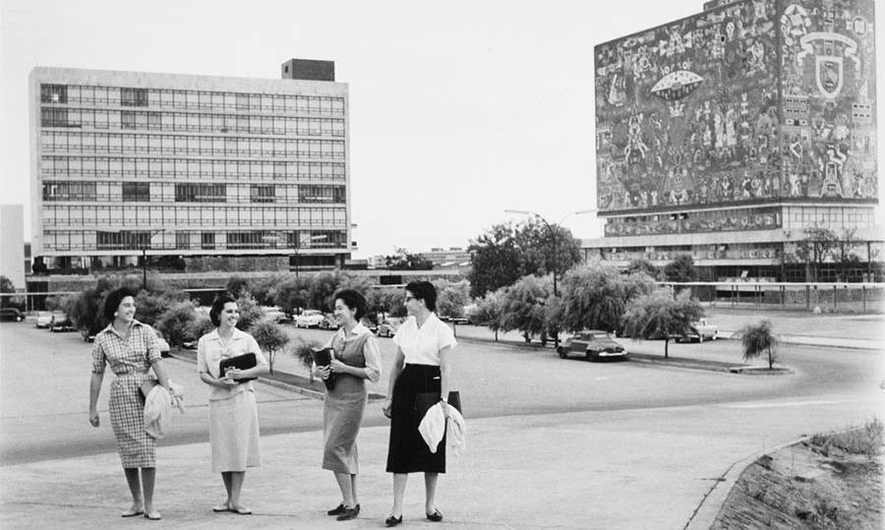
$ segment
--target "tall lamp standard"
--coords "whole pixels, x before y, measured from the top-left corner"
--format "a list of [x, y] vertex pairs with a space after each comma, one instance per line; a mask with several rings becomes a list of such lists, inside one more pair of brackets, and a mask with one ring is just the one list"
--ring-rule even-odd
[[[147, 249], [151, 247], [151, 241], [154, 235], [166, 233], [171, 233], [171, 231], [167, 229], [158, 229], [147, 231], [148, 236], [137, 246], [141, 250], [142, 256], [142, 266], [143, 278], [142, 289], [147, 291], [147, 282], [146, 278], [147, 264], [147, 260], [146, 253]], [[133, 234], [133, 232], [126, 230], [119, 230], [118, 233], [123, 234]]]
[[[294, 240], [292, 244], [294, 267], [295, 277], [298, 278], [300, 266], [299, 267], [298, 254], [300, 249], [298, 245], [298, 241]], [[327, 235], [323, 234], [315, 235], [309, 237], [310, 242], [323, 240], [327, 239]]]
[[[558, 298], [557, 275], [557, 238], [553, 226], [542, 216], [535, 212], [526, 210], [504, 209], [504, 213], [532, 216], [534, 216], [541, 220], [545, 225], [551, 240], [552, 248], [552, 258], [553, 264], [552, 268], [553, 282], [553, 291], [554, 297]], [[599, 209], [593, 208], [569, 213], [556, 223], [557, 227], [571, 215], [581, 215], [591, 213]], [[558, 328], [554, 336], [554, 347], [558, 347], [559, 343]]]

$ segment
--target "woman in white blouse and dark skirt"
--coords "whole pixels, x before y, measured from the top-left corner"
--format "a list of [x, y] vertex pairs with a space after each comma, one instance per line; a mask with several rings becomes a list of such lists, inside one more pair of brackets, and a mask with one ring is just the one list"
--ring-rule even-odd
[[381, 374], [380, 353], [376, 338], [360, 321], [366, 310], [366, 299], [359, 293], [353, 290], [345, 289], [335, 294], [334, 316], [341, 326], [326, 346], [333, 348], [334, 354], [329, 366], [317, 368], [316, 373], [325, 380], [334, 374], [335, 380], [334, 386], [326, 391], [324, 406], [324, 448], [322, 468], [333, 472], [342, 495], [342, 503], [326, 513], [340, 521], [356, 518], [360, 510], [357, 495], [357, 475], [360, 471], [356, 439], [361, 425], [368, 396], [365, 380], [377, 382]]
[[384, 414], [391, 419], [391, 427], [386, 471], [394, 474], [394, 498], [392, 510], [385, 522], [387, 526], [396, 526], [402, 522], [403, 500], [409, 472], [423, 472], [425, 476], [425, 514], [427, 519], [434, 522], [442, 521], [443, 516], [434, 504], [438, 475], [445, 472], [445, 442], [440, 443], [436, 453], [431, 453], [418, 430], [421, 419], [417, 417], [415, 402], [419, 393], [438, 393], [445, 402], [451, 387], [451, 355], [456, 343], [452, 329], [435, 315], [437, 293], [433, 285], [425, 280], [408, 283], [405, 289], [405, 304], [409, 317], [400, 327], [394, 338], [397, 349], [389, 381], [389, 397], [383, 407]]

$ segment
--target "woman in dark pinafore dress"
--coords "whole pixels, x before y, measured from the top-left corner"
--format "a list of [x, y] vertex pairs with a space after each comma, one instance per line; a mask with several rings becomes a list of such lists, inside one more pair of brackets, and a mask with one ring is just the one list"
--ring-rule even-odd
[[334, 357], [327, 368], [318, 368], [316, 373], [325, 380], [334, 374], [335, 382], [332, 390], [327, 389], [324, 404], [324, 450], [322, 468], [333, 471], [342, 495], [342, 502], [335, 508], [326, 512], [331, 516], [336, 516], [337, 520], [348, 520], [357, 517], [360, 507], [357, 498], [356, 478], [359, 471], [358, 454], [356, 440], [362, 420], [367, 399], [366, 379], [375, 382], [380, 378], [381, 368], [379, 347], [373, 334], [360, 321], [365, 312], [366, 299], [354, 290], [343, 290], [335, 295], [335, 316], [341, 326], [328, 345], [334, 350]]

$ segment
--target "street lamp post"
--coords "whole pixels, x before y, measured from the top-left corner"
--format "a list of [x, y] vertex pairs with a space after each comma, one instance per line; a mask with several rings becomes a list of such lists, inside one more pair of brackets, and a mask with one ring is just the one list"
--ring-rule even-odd
[[[552, 247], [552, 258], [553, 264], [552, 268], [553, 284], [553, 291], [554, 297], [558, 298], [557, 273], [557, 239], [553, 226], [542, 216], [535, 212], [526, 210], [504, 209], [505, 213], [525, 215], [530, 216], [534, 216], [541, 220], [545, 225], [551, 239]], [[567, 213], [557, 224], [558, 227], [566, 218], [572, 215], [581, 215], [598, 211], [594, 208]], [[558, 347], [559, 343], [558, 330], [557, 326], [554, 335], [554, 348]]]
[[[168, 233], [169, 229], [157, 229], [148, 231], [148, 235], [145, 241], [141, 242], [139, 246], [142, 254], [142, 268], [143, 276], [142, 289], [147, 290], [147, 279], [146, 275], [147, 267], [147, 257], [146, 250], [150, 247], [152, 236], [163, 233]], [[132, 234], [132, 232], [127, 230], [118, 230], [118, 233], [123, 234]], [[122, 246], [126, 246], [124, 242]]]

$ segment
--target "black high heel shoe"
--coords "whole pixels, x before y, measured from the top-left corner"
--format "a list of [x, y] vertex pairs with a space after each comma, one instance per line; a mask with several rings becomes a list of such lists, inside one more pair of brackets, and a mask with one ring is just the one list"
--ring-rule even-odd
[[435, 508], [433, 513], [431, 514], [426, 513], [426, 519], [432, 522], [440, 522], [443, 520], [443, 516], [439, 510]]
[[390, 515], [385, 521], [386, 526], [389, 527], [393, 527], [398, 525], [402, 523], [403, 519], [402, 515], [397, 518], [392, 515]]

